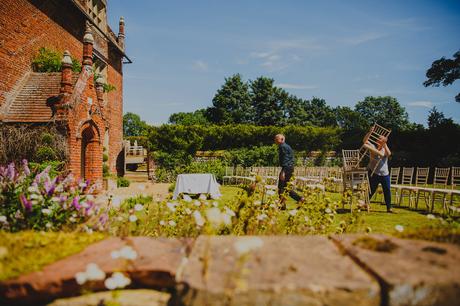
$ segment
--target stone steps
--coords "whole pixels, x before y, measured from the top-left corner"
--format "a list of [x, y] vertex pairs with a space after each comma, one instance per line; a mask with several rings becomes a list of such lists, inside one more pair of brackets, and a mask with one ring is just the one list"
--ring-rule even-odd
[[[82, 252], [47, 266], [43, 270], [0, 283], [0, 305], [24, 305], [46, 303], [58, 298], [81, 295], [81, 288], [73, 278], [77, 272], [83, 271], [88, 263], [96, 263], [107, 275], [120, 270], [126, 271], [132, 281], [130, 289], [144, 288], [168, 290], [173, 293], [167, 305], [384, 305], [454, 305], [460, 296], [460, 248], [454, 245], [424, 241], [407, 240], [381, 235], [339, 235], [331, 237], [317, 236], [201, 236], [196, 239], [155, 238], [143, 237], [109, 238], [90, 246]], [[128, 244], [138, 253], [138, 257], [128, 264], [124, 261], [111, 258], [110, 253]], [[93, 291], [105, 291], [103, 281], [84, 285]]]

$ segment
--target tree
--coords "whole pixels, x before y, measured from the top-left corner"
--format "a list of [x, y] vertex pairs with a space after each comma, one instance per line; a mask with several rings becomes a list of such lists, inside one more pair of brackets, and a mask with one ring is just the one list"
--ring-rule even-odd
[[[441, 84], [444, 86], [450, 85], [460, 78], [460, 50], [453, 55], [453, 59], [447, 59], [443, 57], [433, 62], [431, 68], [428, 69], [426, 73], [427, 80], [422, 84], [426, 87], [431, 86], [439, 87]], [[455, 98], [456, 101], [460, 103], [460, 92]]]
[[139, 115], [129, 112], [123, 116], [123, 132], [125, 137], [134, 136], [143, 136], [146, 134], [148, 125], [143, 121], [141, 120]]
[[387, 128], [395, 130], [405, 130], [409, 125], [408, 115], [404, 107], [400, 105], [397, 99], [389, 96], [381, 97], [382, 96], [376, 97], [369, 96], [355, 105], [355, 111], [359, 113], [366, 121], [366, 128], [375, 123], [377, 123]]
[[281, 125], [285, 123], [284, 117], [285, 113], [284, 108], [285, 103], [289, 98], [289, 94], [282, 89], [274, 86], [274, 80], [266, 77], [260, 77], [250, 83], [252, 105], [254, 110], [254, 124], [266, 126], [275, 125]]
[[336, 118], [337, 125], [347, 131], [355, 131], [359, 130], [359, 131], [363, 130], [367, 128], [366, 120], [362, 117], [360, 113], [355, 111], [347, 106], [341, 107], [343, 106], [337, 106], [334, 111]]
[[430, 110], [428, 118], [428, 126], [431, 130], [432, 129], [451, 124], [451, 125], [454, 124], [453, 120], [450, 118], [445, 118], [444, 114], [443, 113], [438, 111], [436, 107], [434, 107]]
[[253, 117], [251, 107], [251, 99], [249, 93], [249, 87], [247, 83], [242, 81], [242, 78], [240, 74], [237, 74], [225, 79], [225, 82], [217, 92], [212, 101], [213, 106], [208, 109], [207, 113], [207, 117], [209, 121], [219, 124], [229, 124], [248, 123], [252, 123]]
[[206, 117], [206, 115], [207, 109], [200, 109], [193, 112], [181, 112], [170, 115], [169, 119], [169, 123], [173, 124], [184, 125], [205, 125], [209, 123], [209, 122]]

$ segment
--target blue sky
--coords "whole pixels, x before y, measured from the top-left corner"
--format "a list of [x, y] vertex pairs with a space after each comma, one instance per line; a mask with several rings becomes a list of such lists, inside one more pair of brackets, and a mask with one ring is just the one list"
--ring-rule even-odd
[[331, 106], [344, 105], [352, 106], [366, 96], [389, 95], [396, 97], [407, 110], [411, 121], [425, 124], [429, 109], [434, 106], [460, 123], [460, 103], [455, 102], [454, 97], [460, 90], [460, 80], [448, 87], [426, 88], [422, 85], [426, 71], [433, 61], [443, 56], [450, 57], [460, 48], [460, 1], [382, 1], [232, 0], [181, 0], [154, 1], [140, 0], [109, 0], [108, 5], [109, 23], [114, 31], [118, 32], [118, 17], [124, 16], [126, 24], [126, 52], [134, 63], [124, 66], [124, 111], [138, 113], [147, 123], [158, 124], [167, 122], [170, 114], [181, 111], [191, 111], [211, 105], [214, 94], [228, 76], [239, 72], [246, 79], [254, 79], [262, 75], [275, 79], [277, 85], [302, 98], [321, 97]]

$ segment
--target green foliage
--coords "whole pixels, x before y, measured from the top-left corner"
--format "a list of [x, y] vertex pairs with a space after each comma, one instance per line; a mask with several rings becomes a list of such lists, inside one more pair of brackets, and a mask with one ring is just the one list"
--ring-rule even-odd
[[103, 154], [103, 162], [107, 162], [109, 159], [109, 158], [108, 154], [104, 153]]
[[113, 84], [107, 83], [108, 84], [103, 84], [103, 91], [106, 93], [108, 93], [116, 90], [117, 89]]
[[43, 146], [38, 148], [35, 154], [35, 160], [36, 160], [41, 163], [56, 160], [57, 156], [56, 157], [56, 153], [52, 147], [47, 146]]
[[[460, 50], [453, 55], [453, 59], [446, 59], [443, 57], [433, 62], [431, 67], [427, 70], [426, 74], [427, 80], [422, 84], [426, 87], [431, 86], [435, 86], [437, 87], [441, 85], [446, 86], [453, 84], [456, 80], [460, 79]], [[460, 102], [460, 93], [455, 97], [456, 102]]]
[[123, 134], [125, 137], [134, 136], [143, 136], [147, 131], [147, 124], [143, 121], [141, 120], [139, 115], [129, 112], [123, 116]]
[[271, 146], [265, 146], [234, 149], [226, 151], [224, 157], [225, 163], [233, 166], [240, 165], [244, 167], [259, 166], [278, 166], [278, 150], [276, 144]]
[[254, 117], [253, 122], [257, 125], [267, 126], [272, 125], [279, 125], [283, 123], [284, 116], [283, 105], [284, 107], [284, 102], [289, 96], [287, 92], [280, 88], [274, 87], [274, 80], [266, 77], [260, 77], [250, 83], [252, 104], [254, 111]]
[[401, 106], [397, 99], [389, 96], [381, 97], [373, 97], [369, 96], [355, 105], [355, 111], [363, 117], [366, 123], [366, 129], [367, 129], [376, 122], [383, 126], [395, 130], [404, 130], [409, 126], [408, 115], [404, 107]]
[[65, 167], [65, 162], [63, 161], [46, 161], [48, 162], [37, 163], [31, 162], [30, 161], [29, 166], [32, 172], [42, 172], [46, 169], [48, 168], [49, 174], [51, 177], [55, 177], [59, 175], [64, 171]]
[[117, 180], [117, 187], [129, 187], [130, 185], [130, 181], [126, 178], [122, 177], [118, 177]]
[[105, 178], [110, 176], [109, 166], [108, 165], [104, 163], [102, 167], [103, 173], [103, 177], [105, 177]]
[[11, 233], [0, 231], [0, 242], [1, 240], [0, 252], [7, 252], [0, 257], [0, 281], [14, 278], [24, 274], [40, 270], [45, 266], [71, 255], [76, 254], [92, 243], [102, 240], [105, 236], [100, 233], [95, 233], [91, 235], [83, 233], [45, 232], [41, 232], [25, 231], [17, 233]]
[[200, 109], [193, 112], [181, 112], [172, 114], [169, 118], [169, 123], [173, 124], [184, 125], [188, 126], [189, 125], [205, 125], [210, 123], [206, 117], [206, 109]]
[[[63, 53], [50, 49], [43, 47], [39, 49], [39, 54], [33, 59], [32, 64], [33, 68], [35, 72], [60, 72], [62, 69], [62, 64], [61, 62], [63, 57]], [[72, 71], [76, 72], [80, 72], [82, 68], [80, 62], [72, 57]]]
[[155, 172], [156, 182], [167, 182], [171, 183], [175, 182], [175, 180], [178, 174], [193, 173], [210, 173], [214, 174], [217, 180], [221, 182], [223, 177], [225, 174], [225, 162], [218, 160], [210, 160], [212, 161], [200, 162], [191, 162], [187, 164], [177, 164], [172, 167], [156, 167]]
[[53, 135], [49, 133], [43, 133], [42, 136], [41, 140], [44, 145], [51, 146], [53, 143], [55, 139], [54, 135]]

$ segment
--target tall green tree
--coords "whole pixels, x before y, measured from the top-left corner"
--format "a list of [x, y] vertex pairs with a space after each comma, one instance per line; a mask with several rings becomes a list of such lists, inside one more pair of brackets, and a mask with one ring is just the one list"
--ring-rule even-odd
[[123, 116], [123, 133], [125, 137], [136, 136], [145, 136], [147, 132], [147, 127], [148, 127], [144, 120], [143, 122], [139, 115], [129, 112]]
[[217, 92], [212, 101], [213, 106], [207, 109], [207, 116], [208, 120], [214, 123], [221, 124], [229, 124], [252, 123], [253, 115], [251, 105], [251, 98], [249, 92], [249, 87], [247, 83], [243, 81], [240, 74], [237, 74], [225, 79], [225, 82]]
[[210, 123], [207, 119], [206, 115], [207, 109], [199, 109], [193, 112], [181, 112], [170, 115], [169, 119], [169, 123], [173, 124], [184, 125], [205, 125]]
[[385, 127], [395, 130], [403, 130], [409, 127], [410, 124], [408, 119], [408, 115], [404, 107], [400, 105], [396, 98], [388, 96], [383, 96], [375, 97], [369, 96], [355, 105], [355, 111], [359, 113], [365, 120], [368, 127], [375, 123], [377, 123]]
[[[435, 86], [437, 87], [441, 85], [446, 86], [453, 84], [456, 80], [460, 79], [460, 50], [453, 55], [453, 59], [447, 59], [443, 57], [433, 62], [431, 67], [427, 70], [426, 74], [427, 80], [422, 84], [426, 87], [431, 86]], [[460, 103], [460, 93], [456, 95], [455, 100]]]
[[440, 127], [448, 124], [452, 124], [454, 123], [452, 119], [450, 118], [445, 118], [445, 114], [439, 111], [438, 111], [436, 107], [434, 107], [430, 110], [429, 115], [427, 120], [428, 126], [431, 130], [432, 129]]
[[288, 93], [282, 89], [278, 88], [274, 86], [274, 80], [266, 77], [261, 76], [255, 80], [250, 82], [250, 88], [252, 104], [254, 111], [254, 124], [266, 126], [275, 125], [281, 125], [285, 123], [285, 116], [284, 106], [289, 97]]

